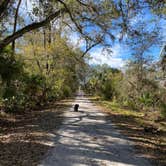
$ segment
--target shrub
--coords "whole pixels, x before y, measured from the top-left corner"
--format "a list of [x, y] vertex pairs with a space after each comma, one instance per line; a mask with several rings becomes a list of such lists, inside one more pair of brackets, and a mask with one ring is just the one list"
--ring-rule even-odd
[[114, 96], [115, 90], [112, 84], [111, 80], [107, 81], [102, 85], [101, 91], [101, 95], [106, 99], [108, 99], [112, 100]]
[[64, 97], [67, 97], [71, 96], [72, 92], [71, 88], [68, 86], [64, 86], [63, 93]]
[[11, 57], [11, 52], [9, 48], [6, 48], [0, 55], [0, 75], [3, 83], [7, 83], [9, 85], [11, 81], [16, 80], [18, 76], [19, 78], [20, 73], [22, 73], [23, 69], [23, 64], [22, 62], [17, 60], [12, 56]]
[[33, 107], [40, 102], [42, 102], [46, 96], [45, 94], [44, 96], [44, 92], [46, 89], [46, 80], [44, 76], [37, 74], [33, 74], [31, 75], [24, 76], [23, 80], [25, 88], [24, 86], [24, 88], [23, 92], [27, 97], [26, 96], [27, 100], [27, 101], [31, 107]]
[[152, 105], [153, 103], [153, 99], [150, 93], [148, 92], [143, 94], [139, 97], [138, 101], [139, 99], [138, 103], [139, 101], [141, 105], [146, 106], [147, 106], [147, 107]]
[[161, 112], [161, 116], [164, 118], [166, 118], [166, 103], [162, 103], [160, 106]]

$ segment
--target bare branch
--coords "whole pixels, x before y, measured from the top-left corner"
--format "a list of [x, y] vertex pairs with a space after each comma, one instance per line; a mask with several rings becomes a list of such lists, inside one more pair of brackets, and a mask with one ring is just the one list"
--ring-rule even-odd
[[72, 13], [65, 3], [61, 0], [57, 0], [62, 4], [63, 4], [63, 5], [70, 17], [73, 22], [80, 33], [83, 34], [82, 29], [78, 23], [77, 23], [72, 14]]
[[99, 41], [95, 43], [88, 47], [85, 52], [80, 56], [83, 57], [89, 52], [87, 51], [89, 51], [94, 47], [101, 43], [101, 41]]

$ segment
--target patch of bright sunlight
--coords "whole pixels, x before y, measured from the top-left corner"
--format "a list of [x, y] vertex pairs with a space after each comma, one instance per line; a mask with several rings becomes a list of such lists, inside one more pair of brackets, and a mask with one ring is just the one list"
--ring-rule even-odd
[[[98, 163], [104, 166], [134, 166], [130, 164], [127, 164], [119, 162], [112, 161], [110, 162], [111, 161], [101, 160], [103, 161], [98, 161]], [[87, 164], [78, 163], [74, 163], [71, 165], [76, 166], [87, 166]]]

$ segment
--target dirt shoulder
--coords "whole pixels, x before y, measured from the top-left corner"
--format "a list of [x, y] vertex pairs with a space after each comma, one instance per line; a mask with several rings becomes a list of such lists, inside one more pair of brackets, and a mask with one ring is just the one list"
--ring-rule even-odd
[[[100, 110], [102, 110], [108, 114], [107, 118], [111, 120], [115, 125], [120, 132], [127, 136], [130, 140], [134, 142], [138, 155], [144, 156], [145, 158], [149, 159], [154, 166], [165, 166], [166, 164], [166, 157], [165, 159], [166, 153], [166, 122], [164, 121], [160, 121], [156, 122], [149, 120], [152, 118], [147, 114], [145, 114], [140, 112], [136, 112], [127, 109], [121, 108], [117, 105], [115, 105], [110, 102], [97, 100], [94, 98], [89, 98], [99, 106], [103, 108]], [[145, 126], [153, 126], [159, 130], [156, 132], [146, 132], [144, 129]]]
[[51, 149], [53, 145], [53, 140], [55, 136], [55, 132], [59, 127], [63, 119], [63, 113], [66, 108], [70, 107], [70, 103], [60, 102], [62, 103], [56, 103], [43, 110], [34, 111], [30, 111], [20, 114], [10, 114], [1, 113], [0, 116], [0, 166], [27, 166], [31, 165], [32, 166], [36, 166], [43, 157], [47, 152], [47, 151]]

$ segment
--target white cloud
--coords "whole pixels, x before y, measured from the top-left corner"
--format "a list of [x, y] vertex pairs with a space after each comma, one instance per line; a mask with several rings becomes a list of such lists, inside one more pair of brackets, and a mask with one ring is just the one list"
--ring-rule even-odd
[[36, 0], [26, 0], [22, 1], [20, 9], [20, 13], [21, 15], [25, 20], [25, 22], [29, 24], [35, 21], [41, 21], [39, 17], [38, 18], [35, 14], [34, 15], [32, 11], [33, 11], [34, 6], [38, 6], [39, 5], [38, 2], [40, 1]]
[[107, 64], [112, 67], [115, 68], [123, 68], [125, 64], [125, 60], [123, 60], [120, 56], [122, 52], [122, 47], [118, 44], [116, 44], [111, 48], [112, 52], [113, 53], [108, 52], [104, 52], [104, 56], [102, 51], [103, 49], [104, 48], [99, 47], [90, 52], [90, 54], [92, 58], [89, 62], [91, 64], [98, 64], [102, 65], [103, 64]]
[[31, 0], [32, 1], [28, 0], [25, 0], [27, 1], [23, 1], [21, 4], [21, 8], [20, 8], [22, 13], [23, 13], [27, 14], [27, 10], [28, 12], [32, 11], [33, 7], [33, 3], [35, 3]]
[[73, 32], [73, 34], [72, 32], [69, 36], [69, 42], [76, 48], [81, 48], [85, 46], [85, 42], [81, 37], [80, 38], [78, 34]]
[[[107, 64], [112, 67], [115, 68], [123, 68], [125, 64], [125, 59], [124, 61], [121, 57], [123, 51], [124, 53], [124, 48], [119, 44], [115, 44], [111, 49], [112, 52], [107, 51], [103, 51], [103, 48], [105, 47], [96, 47], [94, 48], [89, 52], [92, 59], [89, 60], [89, 64]], [[72, 32], [68, 33], [70, 42], [75, 48], [81, 48], [85, 47], [85, 42], [84, 40], [80, 38], [78, 34], [73, 32], [71, 33]]]

